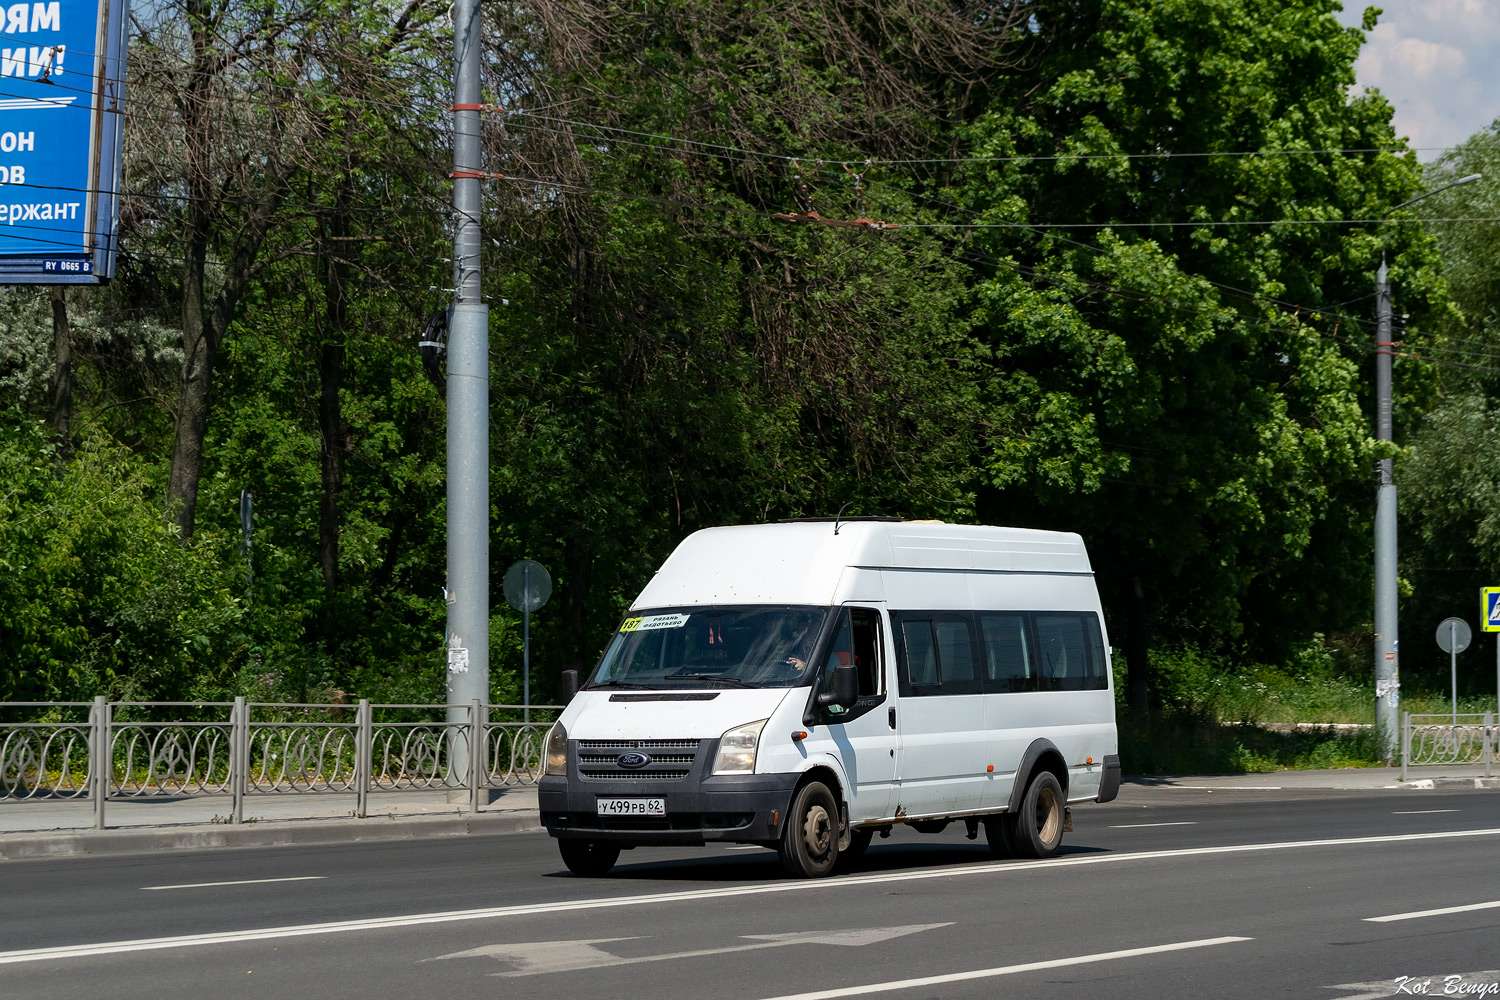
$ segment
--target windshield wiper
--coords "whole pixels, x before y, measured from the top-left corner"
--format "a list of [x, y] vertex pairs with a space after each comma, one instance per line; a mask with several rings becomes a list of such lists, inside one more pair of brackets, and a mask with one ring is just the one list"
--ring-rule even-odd
[[587, 690], [593, 690], [607, 688], [651, 689], [654, 685], [638, 683], [610, 680], [612, 681], [599, 682], [588, 685]]
[[696, 680], [717, 682], [737, 687], [746, 688], [755, 687], [737, 678], [718, 674], [692, 673], [678, 673], [665, 676], [670, 679]]

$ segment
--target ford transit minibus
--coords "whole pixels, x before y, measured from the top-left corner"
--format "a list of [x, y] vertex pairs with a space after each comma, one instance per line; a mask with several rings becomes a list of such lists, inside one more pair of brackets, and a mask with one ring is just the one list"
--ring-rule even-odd
[[548, 734], [539, 793], [541, 819], [573, 873], [602, 876], [632, 846], [736, 842], [773, 847], [794, 876], [821, 877], [900, 823], [928, 833], [962, 822], [973, 839], [981, 828], [996, 856], [1047, 857], [1057, 852], [1074, 803], [1114, 799], [1120, 779], [1110, 655], [1099, 597], [1083, 541], [1074, 533], [867, 518], [721, 527], [697, 531], [678, 546], [627, 611], [595, 667]]

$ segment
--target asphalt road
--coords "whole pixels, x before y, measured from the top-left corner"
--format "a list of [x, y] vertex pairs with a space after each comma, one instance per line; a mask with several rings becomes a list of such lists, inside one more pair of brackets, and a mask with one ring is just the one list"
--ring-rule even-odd
[[345, 996], [402, 998], [459, 993], [501, 997], [824, 998], [865, 995], [910, 1000], [994, 997], [1384, 997], [1426, 986], [1426, 995], [1500, 994], [1500, 796], [1492, 792], [1218, 792], [1130, 789], [1117, 804], [1079, 807], [1062, 855], [1050, 862], [995, 862], [957, 827], [938, 837], [902, 832], [876, 844], [848, 875], [819, 882], [787, 881], [773, 855], [757, 848], [641, 849], [626, 853], [611, 878], [586, 880], [566, 873], [546, 836], [465, 837], [423, 842], [0, 863], [0, 998]]

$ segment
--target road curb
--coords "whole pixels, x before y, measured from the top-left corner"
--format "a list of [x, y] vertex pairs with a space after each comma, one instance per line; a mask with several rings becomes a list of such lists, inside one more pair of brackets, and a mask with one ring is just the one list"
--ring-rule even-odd
[[0, 861], [131, 854], [161, 851], [391, 841], [471, 835], [494, 835], [542, 832], [539, 816], [529, 811], [491, 814], [376, 818], [322, 821], [260, 822], [236, 826], [232, 825], [132, 828], [98, 831], [0, 835]]
[[1487, 778], [1482, 777], [1466, 778], [1439, 777], [1426, 779], [1417, 779], [1406, 782], [1402, 787], [1421, 790], [1446, 789], [1500, 789], [1500, 778], [1495, 777]]

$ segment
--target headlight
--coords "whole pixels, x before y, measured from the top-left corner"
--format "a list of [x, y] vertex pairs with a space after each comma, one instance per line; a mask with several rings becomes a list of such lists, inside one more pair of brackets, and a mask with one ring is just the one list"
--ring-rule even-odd
[[543, 774], [552, 775], [565, 775], [567, 771], [567, 734], [562, 722], [556, 722], [547, 735]]
[[767, 720], [761, 720], [731, 729], [722, 735], [714, 769], [714, 773], [739, 772], [752, 772], [754, 768], [758, 739]]

